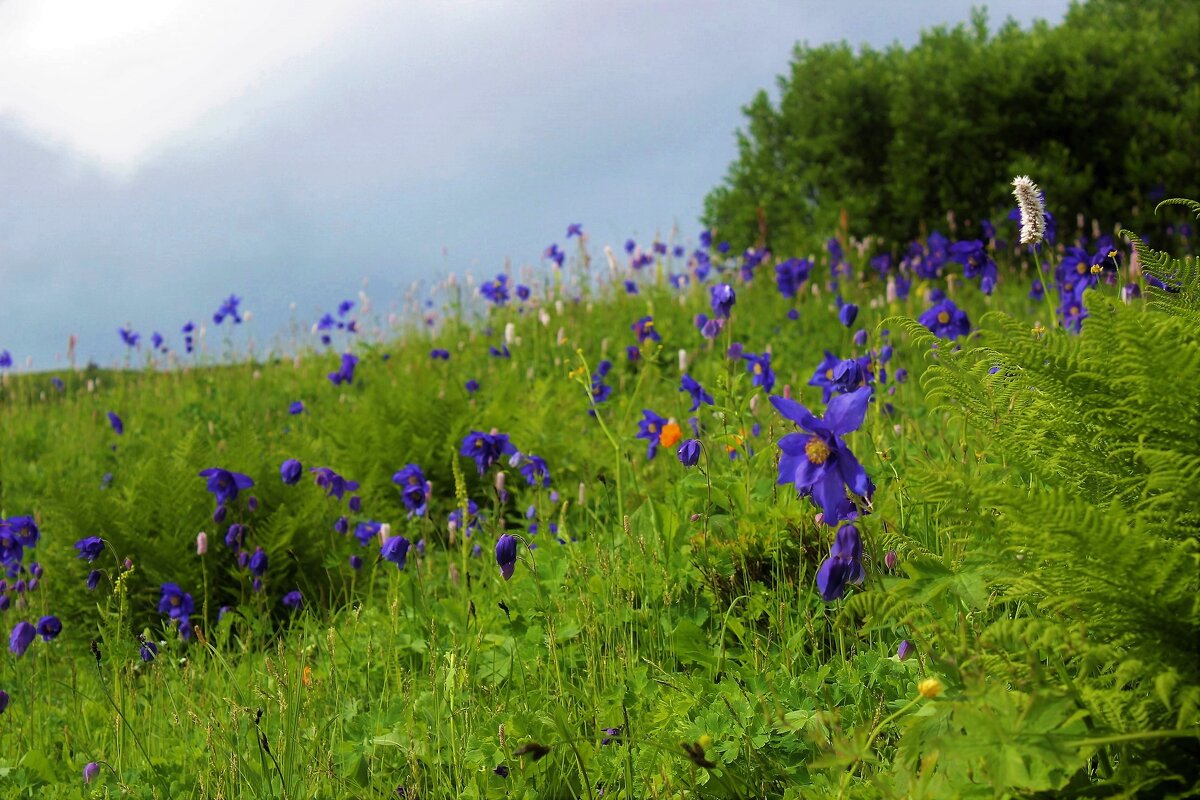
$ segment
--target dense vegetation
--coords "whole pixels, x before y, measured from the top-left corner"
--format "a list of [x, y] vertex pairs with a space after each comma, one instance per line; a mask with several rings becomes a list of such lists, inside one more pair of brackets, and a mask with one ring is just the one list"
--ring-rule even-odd
[[[191, 327], [193, 354], [146, 353], [130, 330], [131, 356], [157, 368], [3, 377], [0, 410], [0, 548], [9, 571], [0, 614], [13, 637], [1, 670], [0, 787], [5, 797], [811, 797], [1192, 796], [1200, 790], [1198, 536], [1200, 529], [1200, 272], [1194, 258], [1174, 258], [1063, 225], [1035, 264], [1027, 247], [922, 240], [899, 265], [868, 261], [857, 242], [834, 242], [819, 263], [731, 255], [706, 236], [687, 259], [666, 243], [635, 249], [600, 282], [585, 243], [527, 290], [515, 276], [439, 288], [436, 311], [417, 306], [410, 326], [394, 330], [350, 302], [317, 325], [330, 344], [285, 359], [238, 351], [234, 297], [217, 312], [230, 334], [221, 364], [204, 354], [207, 333]], [[1032, 285], [1039, 268], [1053, 276], [1060, 307], [1053, 318]], [[1172, 206], [1171, 249], [1189, 251], [1191, 233]], [[215, 467], [245, 476], [240, 488], [199, 474]]]
[[836, 229], [845, 221], [851, 234], [882, 239], [875, 247], [893, 251], [910, 238], [941, 225], [948, 211], [964, 222], [984, 219], [1007, 207], [1007, 183], [1016, 173], [1038, 175], [1053, 211], [1125, 224], [1148, 235], [1161, 233], [1150, 211], [1168, 187], [1176, 194], [1200, 196], [1200, 83], [1195, 52], [1200, 26], [1200, 4], [1171, 0], [1094, 0], [1073, 5], [1060, 25], [1040, 23], [1025, 31], [1010, 20], [992, 33], [982, 10], [971, 25], [928, 30], [913, 48], [853, 49], [848, 45], [797, 46], [789, 74], [780, 77], [777, 104], [763, 90], [744, 108], [746, 127], [739, 135], [739, 155], [723, 184], [709, 193], [704, 220], [739, 247], [754, 245], [782, 253], [808, 252], [815, 234]]

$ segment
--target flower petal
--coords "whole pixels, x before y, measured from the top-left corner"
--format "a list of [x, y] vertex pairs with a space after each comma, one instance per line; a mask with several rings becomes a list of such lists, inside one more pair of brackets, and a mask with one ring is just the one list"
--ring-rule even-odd
[[835, 434], [842, 435], [856, 430], [862, 425], [873, 390], [868, 386], [863, 386], [851, 393], [839, 395], [831, 400], [828, 405], [824, 420], [825, 425]]

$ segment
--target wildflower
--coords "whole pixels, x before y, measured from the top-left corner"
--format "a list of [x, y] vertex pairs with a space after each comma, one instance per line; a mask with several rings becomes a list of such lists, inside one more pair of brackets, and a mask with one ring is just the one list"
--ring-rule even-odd
[[[354, 535], [360, 545], [364, 547], [370, 545], [372, 541], [378, 537], [383, 529], [384, 523], [369, 520], [360, 522], [355, 526]], [[348, 529], [348, 520], [345, 525]], [[343, 533], [346, 531], [338, 531]]]
[[235, 323], [240, 324], [243, 319], [238, 310], [241, 299], [232, 294], [224, 300], [213, 317], [213, 323], [220, 326], [226, 317], [231, 317]]
[[736, 302], [736, 294], [732, 286], [727, 283], [713, 285], [710, 290], [710, 294], [711, 306], [716, 316], [722, 318], [729, 318], [732, 308]]
[[951, 339], [967, 335], [970, 331], [970, 323], [965, 311], [960, 310], [950, 299], [944, 299], [927, 310], [918, 318], [919, 322], [940, 338]]
[[90, 591], [94, 590], [98, 584], [101, 574], [99, 570], [92, 570], [88, 575], [85, 582], [87, 589]]
[[844, 303], [839, 310], [839, 319], [844, 326], [848, 328], [852, 326], [857, 317], [858, 309], [858, 305], [851, 303]]
[[419, 465], [409, 463], [392, 476], [392, 481], [401, 488], [401, 499], [411, 516], [425, 516], [427, 501], [427, 481]]
[[536, 486], [540, 485], [544, 488], [549, 488], [551, 480], [547, 462], [541, 457], [531, 454], [525, 454], [523, 463], [520, 469], [529, 486]]
[[409, 541], [405, 536], [397, 535], [386, 539], [380, 549], [380, 554], [383, 559], [396, 564], [399, 570], [404, 570], [407, 555], [410, 545]]
[[239, 491], [247, 489], [254, 485], [254, 481], [246, 475], [215, 467], [201, 471], [198, 476], [208, 478], [207, 490], [213, 494], [219, 506], [224, 506], [238, 496]]
[[478, 505], [472, 500], [468, 500], [467, 507], [467, 517], [466, 524], [464, 527], [462, 516], [462, 511], [461, 507], [453, 509], [448, 516], [448, 523], [455, 529], [463, 529], [465, 534], [468, 536], [479, 529]]
[[244, 543], [245, 537], [245, 527], [239, 523], [234, 523], [228, 527], [225, 537], [225, 544], [231, 549], [236, 551], [240, 550]]
[[140, 656], [143, 661], [147, 663], [152, 662], [156, 657], [158, 653], [158, 646], [153, 641], [145, 640], [140, 641]]
[[516, 295], [521, 301], [525, 301], [529, 299], [531, 295], [531, 289], [527, 286], [518, 284], [515, 288]]
[[8, 369], [12, 367], [13, 361], [11, 354], [8, 350], [0, 351], [0, 369]]
[[702, 336], [708, 339], [714, 339], [718, 336], [724, 325], [726, 320], [714, 317], [705, 321], [700, 329]]
[[435, 360], [441, 360], [448, 361], [450, 358], [450, 354], [448, 350], [436, 348], [430, 351], [430, 357]]
[[360, 570], [363, 565], [363, 559], [356, 554], [352, 554], [349, 558], [349, 566], [356, 571]]
[[669, 421], [648, 409], [643, 409], [644, 418], [638, 422], [639, 431], [635, 437], [648, 440], [647, 459], [652, 460], [656, 454], [663, 426]]
[[991, 294], [998, 277], [997, 266], [987, 251], [983, 241], [979, 240], [968, 240], [956, 242], [949, 247], [949, 258], [964, 265], [964, 276], [968, 278], [981, 277], [981, 289], [987, 296]]
[[622, 731], [621, 727], [602, 728], [601, 730], [605, 734], [601, 742], [602, 747], [610, 744], [613, 739], [619, 738]]
[[688, 439], [681, 443], [677, 452], [678, 459], [683, 466], [688, 467], [696, 466], [700, 457], [702, 448], [700, 442], [696, 439]]
[[1037, 245], [1046, 238], [1046, 213], [1044, 199], [1037, 186], [1026, 176], [1018, 176], [1013, 181], [1013, 194], [1016, 200], [1021, 224], [1020, 240], [1021, 244]]
[[158, 608], [159, 613], [166, 613], [171, 619], [182, 620], [184, 624], [194, 611], [194, 602], [191, 595], [183, 591], [178, 584], [169, 582], [162, 584], [161, 589], [162, 594]]
[[766, 392], [770, 392], [775, 384], [775, 374], [771, 367], [771, 353], [765, 352], [760, 355], [746, 352], [741, 357], [748, 362], [746, 367], [752, 376], [752, 385], [762, 387]]
[[63, 627], [61, 621], [55, 615], [42, 616], [36, 627], [36, 633], [42, 637], [44, 641], [49, 642], [58, 636], [61, 632]]
[[512, 534], [503, 534], [497, 541], [495, 548], [495, 556], [503, 578], [507, 581], [511, 578], [514, 571], [517, 557], [517, 548], [518, 540]]
[[0, 689], [0, 715], [6, 710], [10, 700], [9, 695], [6, 691]]
[[84, 538], [76, 542], [74, 546], [78, 551], [77, 558], [84, 559], [90, 563], [95, 561], [105, 548], [105, 541], [99, 537], [92, 536]]
[[659, 443], [664, 447], [671, 447], [681, 439], [682, 435], [681, 428], [673, 418], [662, 426], [659, 438]]
[[869, 498], [875, 488], [864, 470], [840, 436], [858, 429], [864, 420], [873, 389], [864, 386], [848, 394], [839, 395], [829, 402], [824, 418], [820, 420], [798, 402], [777, 396], [771, 396], [771, 402], [784, 417], [798, 424], [807, 433], [794, 433], [784, 436], [778, 443], [783, 453], [779, 463], [779, 483], [793, 483], [801, 496], [810, 496], [823, 511], [825, 524], [832, 526], [850, 517], [853, 507], [846, 495], [846, 488], [858, 495]]
[[580, 223], [573, 223], [568, 225], [566, 236], [566, 238], [579, 237], [583, 237], [582, 224]]
[[336, 385], [343, 383], [352, 383], [358, 358], [350, 353], [344, 353], [341, 357], [341, 363], [339, 368], [336, 372], [329, 373], [328, 377], [331, 382]]
[[20, 621], [13, 628], [10, 635], [10, 651], [17, 655], [18, 657], [23, 656], [36, 635], [36, 629], [32, 624], [26, 621]]
[[257, 577], [262, 577], [266, 572], [268, 568], [269, 562], [268, 556], [262, 547], [257, 547], [249, 560], [248, 564], [250, 572]]
[[124, 431], [123, 420], [115, 413], [110, 410], [107, 414], [110, 424], [115, 433], [119, 435], [122, 435]]
[[889, 571], [894, 570], [897, 564], [898, 558], [898, 553], [894, 550], [889, 550], [884, 557], [884, 562], [885, 568]]
[[140, 339], [140, 335], [132, 330], [131, 325], [117, 330], [123, 342], [130, 348], [136, 347]]
[[663, 339], [654, 326], [654, 322], [652, 316], [644, 316], [631, 325], [631, 329], [636, 333], [639, 344], [643, 344], [648, 338], [658, 343]]
[[929, 699], [936, 698], [943, 691], [943, 685], [940, 680], [934, 677], [930, 677], [919, 682], [918, 687], [919, 696]]
[[897, 656], [899, 660], [906, 660], [911, 654], [914, 648], [908, 640], [903, 640], [900, 644], [897, 651]]
[[460, 451], [460, 455], [472, 457], [476, 462], [478, 473], [481, 475], [503, 455], [511, 455], [517, 452], [506, 434], [487, 434], [477, 431], [471, 431], [463, 440]]
[[627, 294], [632, 295], [637, 295], [639, 292], [637, 284], [635, 281], [626, 279], [623, 283], [623, 286]]
[[96, 762], [88, 762], [83, 769], [83, 779], [85, 784], [90, 784], [98, 775], [100, 771], [100, 765]]
[[801, 284], [808, 279], [813, 263], [807, 259], [797, 259], [793, 258], [777, 263], [775, 267], [777, 288], [782, 296], [786, 298], [794, 298]]
[[296, 459], [287, 459], [282, 464], [280, 470], [282, 482], [286, 485], [295, 485], [300, 479], [303, 470], [301, 462]]
[[203, 530], [197, 534], [196, 541], [196, 549], [197, 555], [205, 555], [208, 548], [208, 536]]
[[852, 340], [855, 346], [862, 347], [866, 345], [868, 339], [868, 335], [865, 329], [859, 328], [854, 334]]
[[861, 562], [862, 543], [857, 529], [854, 525], [849, 524], [841, 526], [837, 533], [828, 558], [821, 564], [816, 577], [818, 588], [823, 599], [827, 602], [842, 598], [847, 583], [861, 583], [865, 578], [865, 571]]
[[299, 609], [303, 603], [302, 593], [297, 589], [289, 592], [284, 595], [281, 600], [283, 606], [293, 609]]
[[310, 468], [309, 472], [315, 474], [315, 484], [325, 490], [327, 496], [334, 497], [340, 501], [347, 491], [354, 492], [360, 487], [357, 481], [349, 480], [338, 474], [328, 467], [320, 467], [318, 468]]
[[692, 397], [692, 405], [688, 411], [695, 411], [699, 408], [701, 404], [713, 404], [714, 400], [712, 396], [704, 390], [702, 386], [688, 374], [684, 374], [681, 379], [680, 392], [686, 392]]
[[292, 402], [289, 406], [289, 414], [294, 415], [298, 415], [304, 412], [305, 408], [303, 401], [299, 400]]

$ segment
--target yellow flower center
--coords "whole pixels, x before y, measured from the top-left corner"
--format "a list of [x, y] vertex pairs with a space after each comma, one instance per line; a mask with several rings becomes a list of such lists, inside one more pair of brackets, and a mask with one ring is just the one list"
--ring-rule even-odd
[[940, 311], [937, 316], [937, 321], [941, 324], [947, 324], [950, 320], [950, 314], [946, 311]]
[[763, 371], [762, 365], [759, 363], [755, 363], [753, 369], [754, 373], [757, 375], [761, 375]]
[[650, 423], [647, 427], [648, 432], [653, 433], [657, 433], [657, 425], [654, 423]]
[[828, 459], [831, 453], [830, 449], [826, 443], [818, 436], [812, 436], [805, 445], [805, 453], [810, 462], [815, 465], [820, 465], [825, 463]]
[[1082, 261], [1077, 266], [1077, 271], [1080, 275], [1085, 274], [1087, 267]]
[[828, 379], [832, 380], [833, 376], [833, 370], [834, 369], [830, 368], [826, 370], [825, 377]]

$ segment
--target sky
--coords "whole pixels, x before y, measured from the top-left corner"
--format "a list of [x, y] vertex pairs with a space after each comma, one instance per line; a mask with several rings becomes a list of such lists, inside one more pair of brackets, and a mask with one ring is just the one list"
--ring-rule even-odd
[[[254, 314], [237, 334], [267, 343], [295, 318], [306, 325], [366, 287], [378, 312], [399, 308], [413, 281], [433, 284], [451, 271], [489, 277], [511, 264], [534, 264], [551, 241], [564, 245], [567, 224], [582, 222], [593, 248], [678, 232], [694, 243], [705, 194], [720, 182], [735, 154], [741, 107], [760, 89], [773, 90], [797, 43], [914, 44], [923, 28], [967, 21], [973, 4], [958, 0], [891, 0], [688, 2], [510, 2], [258, 0], [247, 2], [160, 0], [0, 0], [0, 350], [10, 350], [20, 370], [61, 368], [70, 334], [78, 335], [78, 361], [111, 364], [125, 356], [117, 329], [127, 324], [147, 338], [158, 330], [177, 348], [183, 323], [207, 321], [231, 292]], [[1063, 18], [1068, 0], [1006, 0], [987, 7], [994, 26], [1010, 16], [1022, 24]]]

